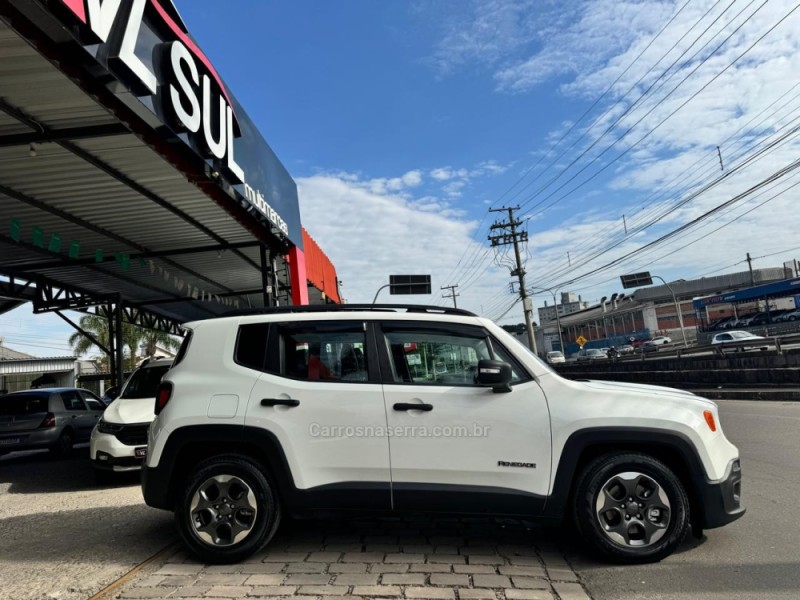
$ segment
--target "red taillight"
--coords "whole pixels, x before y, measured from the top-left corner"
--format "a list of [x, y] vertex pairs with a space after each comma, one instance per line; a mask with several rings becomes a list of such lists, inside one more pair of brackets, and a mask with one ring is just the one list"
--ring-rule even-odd
[[56, 421], [54, 413], [47, 413], [45, 417], [39, 427], [40, 428], [50, 428], [56, 426]]
[[154, 411], [157, 416], [160, 413], [166, 405], [170, 399], [172, 391], [172, 384], [168, 382], [162, 382], [159, 386], [157, 392]]

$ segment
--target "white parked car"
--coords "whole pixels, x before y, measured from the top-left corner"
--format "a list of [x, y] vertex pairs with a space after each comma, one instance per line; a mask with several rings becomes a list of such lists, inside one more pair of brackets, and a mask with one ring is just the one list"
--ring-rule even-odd
[[784, 322], [788, 322], [793, 321], [800, 320], [800, 308], [794, 310], [788, 311], [778, 316], [774, 321]]
[[672, 343], [672, 339], [668, 336], [658, 336], [647, 342], [650, 345], [663, 345], [667, 344]]
[[90, 442], [90, 455], [98, 480], [108, 479], [113, 472], [140, 470], [145, 455], [147, 443], [147, 430], [154, 417], [154, 405], [157, 389], [163, 375], [169, 370], [172, 360], [168, 358], [147, 359], [134, 371], [125, 383], [119, 396], [110, 403], [92, 431]]
[[141, 481], [146, 504], [174, 512], [177, 531], [188, 549], [202, 560], [221, 563], [242, 561], [270, 541], [284, 513], [301, 516], [338, 510], [393, 514], [422, 511], [446, 515], [509, 514], [554, 524], [570, 519], [589, 546], [612, 560], [631, 563], [658, 561], [673, 552], [691, 529], [695, 535], [742, 517], [740, 454], [723, 434], [716, 404], [688, 392], [648, 385], [564, 379], [501, 327], [464, 310], [383, 304], [277, 308], [185, 324], [189, 332], [175, 361], [158, 388]]
[[766, 338], [744, 331], [735, 330], [716, 334], [712, 337], [711, 343], [721, 345], [736, 343], [736, 350], [747, 350], [755, 347], [768, 348], [765, 345], [755, 346], [740, 345], [739, 343], [743, 342], [752, 341], [756, 343], [766, 340]]
[[565, 357], [561, 351], [551, 351], [547, 353], [546, 358], [547, 362], [551, 364], [565, 363]]

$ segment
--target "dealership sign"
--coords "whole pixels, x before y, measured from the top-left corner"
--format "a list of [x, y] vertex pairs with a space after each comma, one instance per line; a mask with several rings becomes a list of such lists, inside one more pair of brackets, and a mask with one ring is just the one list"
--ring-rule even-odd
[[185, 134], [194, 150], [207, 159], [233, 183], [243, 185], [243, 196], [279, 230], [286, 236], [289, 232], [288, 224], [266, 200], [263, 193], [247, 184], [245, 171], [236, 160], [234, 140], [241, 137], [242, 129], [225, 86], [211, 63], [182, 27], [173, 6], [168, 5], [169, 10], [158, 0], [61, 0], [64, 16], [76, 25], [80, 41], [99, 61], [105, 63], [139, 97], [152, 97], [152, 111], [176, 132]]

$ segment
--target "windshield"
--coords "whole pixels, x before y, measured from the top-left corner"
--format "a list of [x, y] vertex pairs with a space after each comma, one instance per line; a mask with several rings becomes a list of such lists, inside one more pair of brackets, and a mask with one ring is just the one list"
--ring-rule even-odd
[[155, 398], [158, 386], [163, 376], [169, 370], [170, 365], [152, 367], [139, 369], [132, 375], [120, 397], [126, 399], [142, 398], [151, 400]]

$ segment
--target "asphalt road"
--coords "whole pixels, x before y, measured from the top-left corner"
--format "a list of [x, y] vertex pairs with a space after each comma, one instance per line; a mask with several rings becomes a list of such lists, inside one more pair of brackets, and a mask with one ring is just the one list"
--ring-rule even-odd
[[610, 566], [585, 555], [574, 540], [568, 546], [571, 562], [595, 600], [797, 600], [800, 596], [800, 422], [800, 403], [786, 403], [735, 401], [720, 401], [721, 422], [726, 435], [740, 449], [743, 472], [743, 500], [748, 511], [742, 519], [723, 528], [706, 531], [704, 540], [689, 539], [679, 552], [657, 564], [640, 566]]

